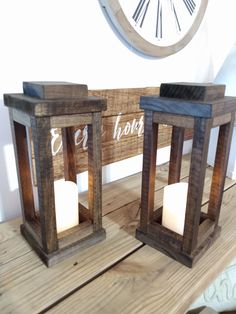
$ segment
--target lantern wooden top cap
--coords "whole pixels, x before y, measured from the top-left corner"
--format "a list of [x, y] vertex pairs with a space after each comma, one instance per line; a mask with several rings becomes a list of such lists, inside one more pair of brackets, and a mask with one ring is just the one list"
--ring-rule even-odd
[[66, 115], [102, 111], [107, 109], [106, 100], [107, 99], [98, 97], [88, 96], [88, 90], [87, 85], [64, 82], [23, 82], [23, 94], [4, 94], [4, 102], [6, 106], [17, 109], [34, 116], [45, 116]]
[[231, 112], [236, 112], [236, 97], [225, 97], [225, 85], [206, 83], [208, 84], [186, 83], [162, 83], [160, 89], [160, 95], [142, 96], [140, 100], [140, 108], [142, 109], [165, 113], [198, 117], [210, 118]]

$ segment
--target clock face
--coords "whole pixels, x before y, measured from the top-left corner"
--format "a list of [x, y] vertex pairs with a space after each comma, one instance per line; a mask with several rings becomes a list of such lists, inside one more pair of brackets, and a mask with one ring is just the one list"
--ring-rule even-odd
[[152, 56], [163, 56], [172, 54], [183, 48], [191, 39], [197, 30], [200, 24], [206, 9], [208, 0], [100, 0], [101, 3], [113, 24], [119, 32], [133, 47], [146, 54]]

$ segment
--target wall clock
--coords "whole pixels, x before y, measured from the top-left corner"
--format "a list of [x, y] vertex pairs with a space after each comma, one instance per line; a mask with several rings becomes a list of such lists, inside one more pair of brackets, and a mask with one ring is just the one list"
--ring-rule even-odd
[[188, 44], [198, 29], [203, 18], [207, 6], [208, 0], [99, 0], [101, 5], [104, 9], [109, 19], [123, 38], [133, 47], [144, 54], [155, 57], [160, 57], [170, 55], [178, 51]]

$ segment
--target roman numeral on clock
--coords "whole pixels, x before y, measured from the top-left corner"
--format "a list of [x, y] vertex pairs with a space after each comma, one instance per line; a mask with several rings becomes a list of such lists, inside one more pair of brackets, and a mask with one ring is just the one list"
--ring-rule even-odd
[[150, 0], [140, 0], [138, 5], [132, 17], [133, 19], [136, 23], [137, 25], [139, 22], [139, 26], [142, 27], [145, 19], [146, 15], [150, 2]]
[[155, 33], [156, 38], [161, 39], [162, 37], [162, 5], [160, 0], [158, 0], [157, 12], [156, 27], [156, 35]]
[[194, 1], [195, 0], [183, 0], [184, 3], [187, 9], [191, 15], [192, 15], [195, 9], [196, 5]]
[[174, 15], [177, 31], [181, 32], [179, 31], [181, 31], [181, 27], [179, 21], [176, 11], [175, 6], [173, 0], [171, 0], [171, 7]]
[[169, 30], [166, 29], [175, 27], [174, 32], [179, 35], [184, 29], [185, 25], [185, 16], [189, 14], [192, 16], [195, 11], [197, 7], [196, 0], [178, 0], [136, 0], [138, 4], [135, 8], [133, 12], [132, 18], [135, 23], [135, 26], [137, 26], [145, 31], [146, 25], [147, 24], [150, 30], [150, 21], [144, 21], [151, 18], [151, 22], [153, 26], [153, 34], [157, 40], [162, 40], [165, 36], [165, 32], [168, 36]]

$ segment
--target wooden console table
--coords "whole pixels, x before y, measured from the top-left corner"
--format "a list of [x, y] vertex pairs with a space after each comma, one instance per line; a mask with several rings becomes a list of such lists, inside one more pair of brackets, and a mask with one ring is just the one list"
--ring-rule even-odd
[[[138, 174], [110, 184], [103, 187], [103, 222], [107, 232], [107, 239], [96, 245], [83, 251], [51, 268], [45, 266], [22, 237], [19, 230], [20, 218], [0, 225], [0, 313], [22, 313], [26, 314], [39, 313], [123, 313], [132, 313], [183, 314], [194, 301], [229, 263], [236, 255], [236, 217], [235, 213], [236, 201], [236, 182], [228, 179], [226, 181], [220, 221], [222, 228], [221, 236], [205, 254], [192, 270], [184, 266], [148, 246], [144, 245], [134, 238], [135, 231], [139, 218], [139, 211], [141, 180], [142, 175]], [[167, 182], [167, 164], [159, 167], [158, 181], [156, 181], [156, 200], [161, 199], [163, 187]], [[204, 206], [208, 200], [212, 168], [208, 167], [204, 191]], [[189, 164], [188, 158], [184, 158], [181, 176], [184, 181], [187, 177]]]

